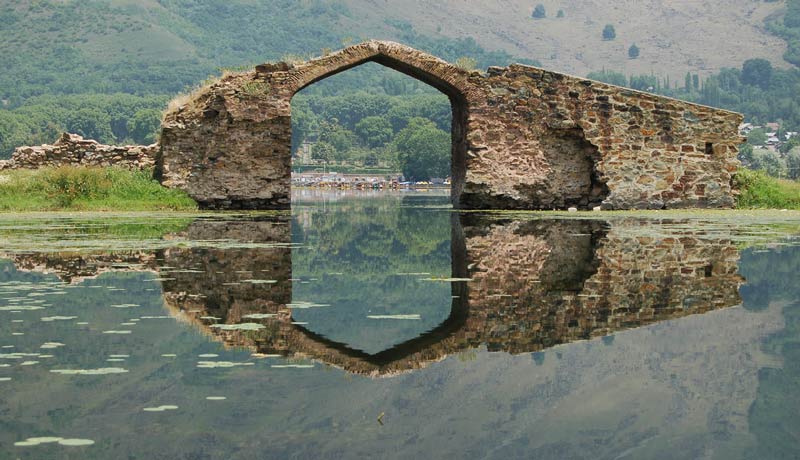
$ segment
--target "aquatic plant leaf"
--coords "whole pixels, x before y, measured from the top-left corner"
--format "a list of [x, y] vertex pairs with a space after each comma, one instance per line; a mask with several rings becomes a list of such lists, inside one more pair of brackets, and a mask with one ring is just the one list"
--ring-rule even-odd
[[58, 369], [50, 370], [51, 373], [55, 373], [65, 375], [97, 375], [118, 374], [130, 372], [126, 369], [120, 368], [113, 368], [83, 369]]
[[143, 411], [150, 412], [163, 412], [169, 410], [177, 410], [179, 406], [175, 405], [160, 405], [162, 406], [152, 407], [147, 407], [142, 409]]
[[252, 331], [264, 329], [265, 327], [264, 325], [256, 323], [241, 323], [237, 324], [215, 324], [208, 327], [224, 330], [233, 330]]
[[242, 316], [243, 319], [263, 319], [272, 318], [278, 316], [275, 314], [263, 314], [257, 313], [255, 314], [250, 314]]
[[420, 320], [422, 317], [418, 314], [399, 314], [397, 315], [367, 315], [367, 318], [372, 319], [379, 319], [400, 320]]

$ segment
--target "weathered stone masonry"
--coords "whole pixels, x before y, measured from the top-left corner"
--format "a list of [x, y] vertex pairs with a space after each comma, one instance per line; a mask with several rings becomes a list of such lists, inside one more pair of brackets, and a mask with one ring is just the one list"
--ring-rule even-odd
[[289, 207], [291, 126], [291, 99], [296, 92], [317, 81], [371, 60], [433, 85], [449, 97], [453, 111], [452, 153], [453, 199], [457, 207], [541, 209], [601, 206], [605, 209], [705, 207], [732, 207], [734, 200], [731, 178], [737, 167], [737, 147], [742, 141], [738, 133], [741, 115], [522, 65], [489, 68], [487, 73], [460, 69], [442, 60], [397, 43], [370, 41], [297, 65], [282, 63], [261, 65], [252, 71], [228, 76], [197, 93], [192, 100], [166, 115], [155, 173], [166, 186], [183, 188], [206, 208], [266, 208]]
[[147, 169], [153, 167], [158, 149], [158, 145], [142, 146], [137, 145], [117, 146], [101, 144], [94, 140], [84, 138], [75, 134], [63, 133], [53, 145], [25, 146], [16, 148], [10, 160], [0, 160], [0, 169], [36, 169], [46, 167], [71, 166], [117, 166], [132, 169]]

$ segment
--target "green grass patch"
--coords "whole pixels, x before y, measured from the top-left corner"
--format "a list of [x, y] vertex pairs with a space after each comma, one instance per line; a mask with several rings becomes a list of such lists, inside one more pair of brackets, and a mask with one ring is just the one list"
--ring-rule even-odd
[[737, 173], [735, 179], [740, 191], [737, 203], [737, 207], [741, 209], [764, 208], [800, 210], [800, 182], [779, 179], [772, 177], [761, 171], [755, 171], [742, 168]]
[[48, 211], [61, 210], [84, 211], [121, 211], [180, 210], [196, 210], [197, 204], [182, 191], [164, 188], [152, 178], [152, 171], [132, 171], [120, 168], [82, 167], [65, 166], [56, 168], [45, 168], [37, 170], [13, 170], [0, 173], [0, 211]]

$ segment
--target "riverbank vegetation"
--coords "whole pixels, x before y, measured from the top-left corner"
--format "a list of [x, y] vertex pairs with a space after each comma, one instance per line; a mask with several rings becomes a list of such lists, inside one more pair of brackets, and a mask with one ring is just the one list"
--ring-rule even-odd
[[196, 210], [197, 204], [182, 191], [163, 187], [153, 179], [151, 171], [133, 171], [117, 168], [98, 168], [65, 166], [57, 168], [45, 168], [37, 170], [13, 170], [0, 172], [0, 211], [43, 211], [62, 210], [101, 211]]
[[740, 190], [740, 194], [736, 206], [741, 209], [763, 208], [800, 210], [800, 182], [775, 178], [762, 171], [753, 171], [742, 167], [738, 172], [735, 179]]

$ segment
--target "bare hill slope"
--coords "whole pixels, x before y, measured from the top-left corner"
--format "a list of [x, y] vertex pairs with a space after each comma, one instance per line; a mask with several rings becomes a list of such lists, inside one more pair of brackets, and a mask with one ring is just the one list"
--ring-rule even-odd
[[[786, 42], [764, 31], [764, 18], [782, 11], [785, 3], [756, 0], [465, 0], [345, 0], [352, 11], [369, 16], [358, 33], [364, 34], [369, 29], [378, 26], [391, 36], [390, 23], [398, 20], [410, 22], [420, 33], [453, 37], [472, 37], [486, 49], [503, 49], [513, 55], [540, 60], [546, 68], [582, 75], [603, 68], [622, 71], [627, 74], [657, 73], [680, 78], [689, 70], [709, 75], [723, 67], [739, 67], [747, 58], [762, 57], [781, 67], [789, 66], [781, 57], [786, 48]], [[602, 41], [602, 30], [607, 23], [615, 26], [617, 38], [611, 41]], [[530, 15], [538, 2], [546, 6], [547, 18], [534, 20]], [[642, 49], [639, 59], [628, 59], [627, 49], [634, 43]], [[564, 11], [564, 18], [556, 18], [559, 8]]]

